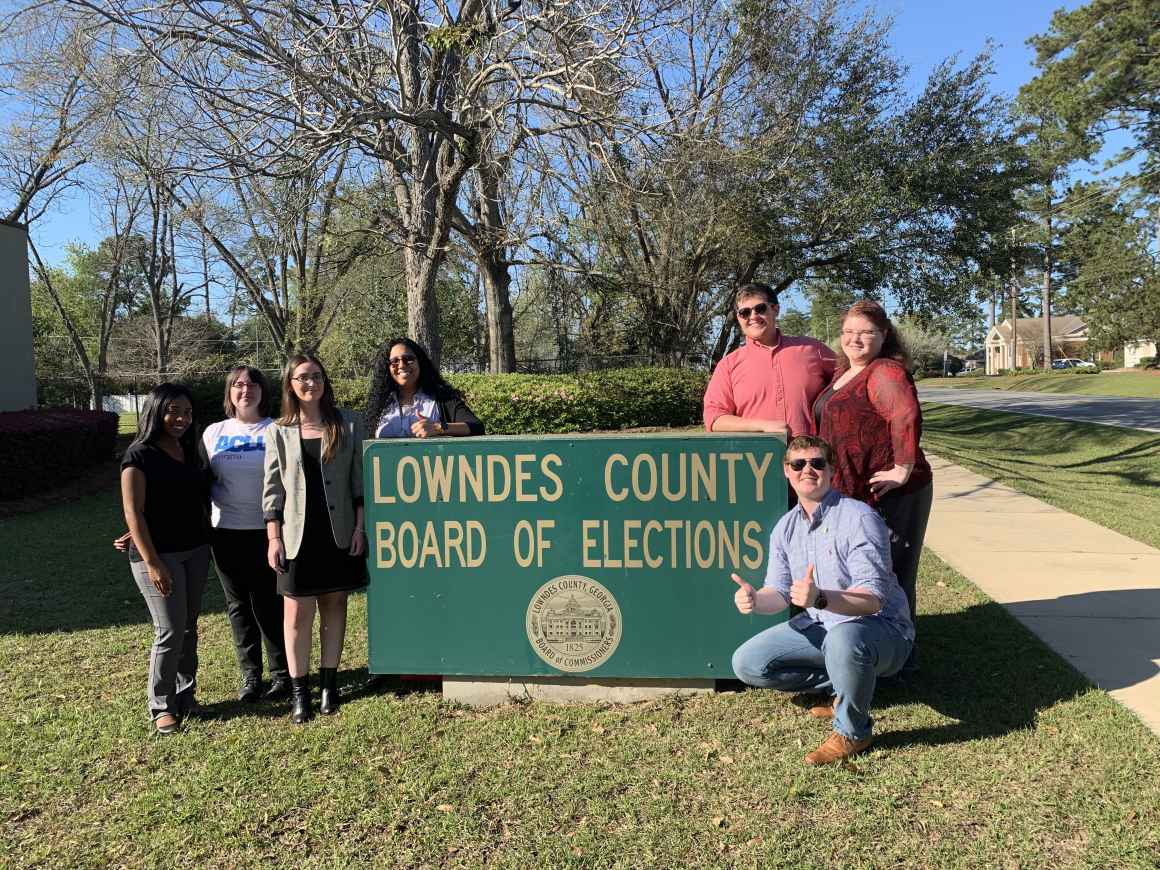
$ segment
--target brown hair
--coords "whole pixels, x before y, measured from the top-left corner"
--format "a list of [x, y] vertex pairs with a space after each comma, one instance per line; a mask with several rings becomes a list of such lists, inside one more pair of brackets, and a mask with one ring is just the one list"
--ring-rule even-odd
[[758, 282], [751, 282], [739, 286], [736, 291], [734, 297], [734, 308], [740, 299], [751, 296], [763, 296], [770, 306], [778, 306], [778, 294], [770, 285]]
[[269, 416], [270, 408], [270, 394], [268, 382], [263, 372], [257, 368], [243, 364], [236, 366], [230, 370], [225, 381], [225, 389], [223, 405], [223, 409], [227, 418], [234, 418], [237, 410], [231, 398], [231, 392], [232, 388], [242, 374], [246, 374], [250, 381], [258, 386], [261, 391], [261, 397], [258, 407], [258, 412], [263, 418]]
[[[884, 336], [884, 342], [878, 356], [896, 360], [909, 372], [912, 367], [911, 358], [895, 327], [880, 304], [870, 299], [864, 299], [856, 302], [842, 314], [842, 325], [850, 316], [860, 316], [870, 321]], [[840, 374], [850, 368], [850, 363], [839, 342], [837, 357], [836, 374]]]
[[306, 362], [317, 365], [323, 376], [323, 393], [319, 404], [323, 427], [322, 450], [322, 462], [331, 461], [338, 446], [346, 439], [342, 416], [335, 403], [331, 382], [321, 361], [314, 354], [302, 352], [291, 355], [288, 359], [282, 375], [282, 415], [278, 422], [282, 426], [300, 425], [300, 402], [293, 389], [291, 379], [295, 369]]
[[794, 437], [787, 445], [783, 464], [789, 464], [789, 452], [813, 449], [817, 449], [821, 451], [828, 465], [833, 466], [836, 460], [836, 455], [830, 444], [820, 437], [808, 435], [800, 435]]

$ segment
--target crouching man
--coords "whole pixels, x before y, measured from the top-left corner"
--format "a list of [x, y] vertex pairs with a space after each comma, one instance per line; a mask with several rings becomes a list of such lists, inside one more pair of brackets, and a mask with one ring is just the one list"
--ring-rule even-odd
[[914, 638], [907, 600], [892, 571], [888, 527], [873, 509], [830, 488], [834, 456], [832, 448], [820, 438], [799, 435], [788, 444], [783, 470], [799, 501], [778, 523], [771, 536], [769, 567], [763, 588], [756, 589], [734, 573], [736, 606], [741, 613], [776, 614], [792, 603], [806, 610], [752, 638], [735, 651], [732, 664], [737, 677], [749, 685], [789, 692], [817, 693], [823, 696], [809, 712], [817, 718], [832, 719], [833, 734], [804, 758], [809, 765], [838, 762], [864, 751], [872, 742], [871, 705], [878, 677], [898, 673], [909, 656]]

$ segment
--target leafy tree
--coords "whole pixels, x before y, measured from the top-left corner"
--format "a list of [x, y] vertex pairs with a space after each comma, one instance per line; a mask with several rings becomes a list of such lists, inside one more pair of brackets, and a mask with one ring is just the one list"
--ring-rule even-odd
[[1122, 199], [1116, 185], [1104, 183], [1076, 185], [1068, 200], [1074, 204], [1062, 247], [1067, 271], [1065, 304], [1086, 319], [1093, 348], [1109, 350], [1120, 348], [1126, 342], [1143, 339], [1160, 343], [1160, 267], [1149, 222], [1130, 200]]
[[1119, 157], [1123, 160], [1139, 154], [1143, 159], [1138, 178], [1145, 189], [1154, 194], [1160, 191], [1160, 5], [1153, 0], [1094, 0], [1074, 10], [1059, 10], [1053, 15], [1048, 31], [1028, 41], [1036, 51], [1036, 64], [1042, 71], [1024, 90], [1042, 104], [1051, 106], [1064, 121], [1071, 136], [1094, 154], [1108, 132], [1127, 129], [1133, 136], [1135, 144]]

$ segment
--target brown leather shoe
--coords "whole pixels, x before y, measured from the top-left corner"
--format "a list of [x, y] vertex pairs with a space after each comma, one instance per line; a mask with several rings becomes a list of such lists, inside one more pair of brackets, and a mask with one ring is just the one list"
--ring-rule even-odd
[[837, 696], [833, 696], [828, 701], [810, 706], [807, 711], [810, 716], [818, 719], [829, 720], [834, 717], [837, 700]]
[[823, 765], [843, 761], [864, 751], [871, 745], [873, 737], [869, 737], [862, 741], [853, 741], [838, 732], [833, 732], [819, 747], [805, 756], [804, 760], [807, 764], [816, 765]]

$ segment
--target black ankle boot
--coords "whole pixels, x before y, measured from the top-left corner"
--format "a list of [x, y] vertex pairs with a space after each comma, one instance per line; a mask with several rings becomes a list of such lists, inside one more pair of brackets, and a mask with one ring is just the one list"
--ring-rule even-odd
[[291, 707], [291, 720], [296, 724], [301, 724], [307, 722], [313, 714], [308, 675], [290, 679]]
[[320, 668], [320, 685], [321, 693], [319, 711], [326, 716], [337, 712], [340, 703], [337, 685], [337, 668]]

